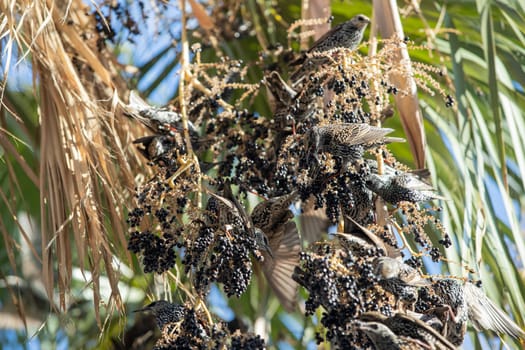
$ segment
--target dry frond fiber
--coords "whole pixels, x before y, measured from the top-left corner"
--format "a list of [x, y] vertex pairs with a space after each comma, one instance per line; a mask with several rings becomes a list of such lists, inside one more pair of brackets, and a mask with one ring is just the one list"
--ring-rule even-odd
[[[97, 314], [100, 301], [98, 278], [103, 274], [107, 274], [113, 293], [108, 303], [115, 302], [118, 307], [121, 303], [117, 285], [118, 277], [111, 265], [111, 259], [118, 247], [110, 246], [110, 241], [125, 245], [124, 210], [122, 203], [128, 202], [128, 191], [134, 187], [133, 171], [142, 166], [143, 161], [133, 152], [129, 151], [127, 145], [137, 127], [130, 127], [126, 121], [115, 122], [115, 101], [119, 99], [114, 90], [118, 87], [123, 92], [125, 85], [118, 77], [115, 63], [107, 59], [108, 54], [96, 46], [97, 34], [93, 29], [92, 17], [86, 17], [86, 6], [82, 1], [74, 0], [61, 5], [47, 1], [22, 1], [0, 4], [1, 18], [8, 23], [1, 34], [8, 37], [7, 45], [18, 45], [19, 51], [27, 50], [32, 60], [35, 88], [38, 92], [40, 132], [40, 166], [37, 183], [40, 191], [42, 226], [42, 279], [50, 300], [58, 287], [61, 309], [67, 308], [73, 265], [90, 271], [94, 292], [95, 310]], [[71, 254], [73, 244], [77, 255]]]

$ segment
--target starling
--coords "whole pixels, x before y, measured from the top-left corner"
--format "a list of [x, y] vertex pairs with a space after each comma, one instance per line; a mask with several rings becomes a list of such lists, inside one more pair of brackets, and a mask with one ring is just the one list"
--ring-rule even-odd
[[[151, 135], [149, 136], [142, 137], [133, 141], [133, 143], [138, 145], [141, 147], [137, 147], [140, 153], [147, 159], [151, 161], [156, 162], [162, 158], [162, 156], [167, 154], [171, 150], [177, 148], [176, 141], [173, 136], [169, 135]], [[183, 147], [183, 143], [178, 145]]]
[[420, 349], [453, 350], [457, 348], [438, 332], [427, 324], [420, 320], [407, 314], [401, 313], [397, 313], [390, 317], [385, 316], [377, 312], [368, 312], [361, 314], [360, 321], [377, 322], [386, 326], [395, 334], [400, 337], [406, 337], [421, 342]]
[[392, 142], [403, 142], [404, 139], [389, 137], [384, 136], [393, 131], [393, 129], [377, 127], [372, 126], [368, 124], [345, 123], [333, 124], [321, 126], [315, 126], [310, 129], [306, 135], [307, 147], [311, 149], [316, 157], [319, 152], [326, 152], [330, 153], [334, 156], [341, 157], [345, 163], [355, 161], [362, 158], [365, 149]]
[[295, 191], [289, 194], [277, 197], [271, 198], [258, 204], [253, 210], [251, 214], [251, 218], [255, 226], [266, 232], [274, 230], [289, 221], [289, 219], [293, 218], [293, 214], [289, 209], [290, 205], [297, 199], [298, 193]]
[[[179, 134], [174, 135], [153, 135], [142, 137], [133, 141], [133, 143], [139, 145], [137, 148], [140, 153], [147, 159], [153, 163], [162, 167], [168, 167], [170, 168], [174, 166], [178, 167], [181, 166], [177, 157], [177, 151], [179, 155], [185, 153], [185, 144]], [[217, 165], [222, 164], [221, 162], [208, 163], [210, 162], [199, 161], [199, 168], [202, 173], [206, 173]]]
[[[352, 231], [348, 231], [352, 233], [351, 235], [363, 241], [368, 245], [377, 249], [382, 250], [384, 254], [386, 254], [391, 257], [396, 257], [400, 256], [399, 249], [393, 247], [389, 248], [383, 241], [382, 239], [365, 227], [360, 224], [351, 217], [345, 218], [354, 226]], [[345, 230], [347, 226], [345, 223]]]
[[141, 309], [136, 310], [133, 312], [142, 312], [144, 311], [151, 312], [155, 318], [157, 326], [161, 331], [165, 325], [178, 322], [182, 320], [185, 316], [186, 310], [184, 306], [176, 304], [163, 300], [159, 300], [153, 302]]
[[275, 106], [272, 109], [274, 112], [281, 107], [288, 106], [297, 95], [297, 92], [290, 87], [282, 78], [278, 72], [273, 71], [265, 77], [263, 81], [274, 100], [272, 104]]
[[316, 99], [315, 95], [304, 91], [299, 94], [284, 82], [279, 73], [274, 71], [265, 77], [264, 82], [272, 98], [271, 100], [272, 110], [274, 117], [274, 121], [275, 135], [272, 144], [273, 151], [270, 152], [270, 159], [272, 154], [276, 160], [282, 145], [287, 136], [295, 131], [296, 122], [301, 122], [307, 119], [317, 110], [313, 105]]
[[430, 285], [428, 280], [423, 278], [417, 270], [398, 259], [387, 257], [377, 257], [374, 262], [374, 272], [380, 279], [380, 285], [386, 290], [391, 293], [397, 298], [397, 302], [402, 304], [404, 307], [403, 309], [409, 308], [413, 306], [417, 300], [418, 292], [418, 287]]
[[431, 283], [426, 279], [422, 277], [418, 270], [406, 264], [402, 260], [388, 257], [377, 257], [374, 262], [374, 270], [375, 274], [384, 279], [397, 279], [406, 284], [414, 286], [427, 286]]
[[355, 321], [354, 324], [358, 330], [364, 332], [374, 345], [376, 350], [416, 350], [428, 348], [426, 344], [416, 339], [408, 337], [396, 335], [392, 330], [382, 323], [376, 322], [371, 322]]
[[272, 256], [266, 257], [262, 263], [262, 270], [270, 286], [278, 298], [284, 309], [290, 312], [294, 310], [296, 303], [296, 297], [298, 284], [291, 278], [295, 267], [299, 265], [301, 246], [299, 234], [295, 223], [291, 221], [293, 214], [289, 209], [289, 207], [297, 197], [297, 193], [293, 192], [290, 194], [273, 198], [258, 204], [252, 212], [251, 216], [254, 226], [263, 231], [268, 238], [269, 246]]
[[347, 48], [351, 50], [355, 50], [362, 40], [365, 29], [370, 22], [370, 18], [360, 13], [349, 20], [338, 25], [331, 29], [315, 42], [307, 52], [317, 52], [326, 51], [340, 47]]
[[456, 345], [462, 345], [467, 327], [467, 321], [470, 320], [476, 330], [491, 330], [500, 333], [507, 334], [515, 338], [525, 340], [525, 332], [485, 295], [482, 290], [470, 282], [463, 282], [456, 279], [444, 278], [436, 281], [429, 287], [438, 298], [442, 306], [428, 311], [441, 318], [444, 325], [444, 336]]
[[402, 173], [398, 175], [391, 174], [389, 175], [382, 175], [372, 174], [367, 176], [366, 181], [366, 186], [371, 190], [383, 198], [387, 203], [396, 204], [402, 201], [415, 202], [426, 201], [436, 199], [445, 199], [445, 198], [436, 194], [434, 188], [425, 182], [419, 179], [416, 175], [409, 173]]
[[308, 54], [319, 52], [328, 51], [337, 48], [346, 48], [354, 51], [362, 41], [364, 32], [370, 20], [367, 16], [361, 14], [355, 16], [350, 20], [340, 24], [331, 29], [315, 42], [307, 52], [302, 54], [299, 58], [291, 63], [291, 66], [302, 65], [297, 71], [293, 73], [290, 79], [293, 86], [297, 86], [304, 78], [308, 72], [316, 69], [321, 65], [331, 62], [325, 57], [311, 57]]
[[[368, 189], [359, 175], [351, 174], [352, 179], [350, 180], [349, 187], [352, 197], [352, 202], [345, 206], [342, 206], [342, 211], [345, 216], [346, 217], [350, 218], [359, 224], [366, 225], [372, 223], [374, 218], [374, 209], [373, 192]], [[357, 228], [350, 220], [345, 220], [345, 230], [348, 232], [352, 232]]]
[[268, 255], [272, 256], [272, 254], [267, 236], [258, 228], [254, 226], [252, 220], [248, 216], [244, 208], [235, 197], [232, 192], [230, 183], [227, 181], [224, 185], [224, 197], [223, 197], [211, 192], [208, 193], [212, 196], [208, 202], [208, 209], [216, 214], [219, 225], [226, 229], [227, 232], [230, 228], [240, 230], [247, 233], [256, 240], [259, 250], [266, 252]]
[[[148, 104], [132, 91], [131, 91], [128, 105], [126, 106], [126, 110], [130, 116], [138, 120], [153, 131], [153, 132], [161, 134], [167, 134], [173, 131], [174, 129], [180, 132], [182, 129], [182, 116], [178, 113], [165, 108], [154, 107]], [[198, 134], [194, 125], [188, 120], [188, 128], [191, 137], [197, 136]]]

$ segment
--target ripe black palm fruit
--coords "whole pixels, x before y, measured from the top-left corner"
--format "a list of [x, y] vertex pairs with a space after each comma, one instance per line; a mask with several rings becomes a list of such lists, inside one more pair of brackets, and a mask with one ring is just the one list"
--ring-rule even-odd
[[392, 317], [388, 317], [378, 312], [366, 312], [360, 316], [360, 320], [367, 321], [378, 322], [388, 327], [394, 334], [412, 339], [420, 343], [420, 348], [431, 348], [447, 350], [454, 350], [457, 348], [438, 332], [423, 321], [404, 313], [395, 313]]

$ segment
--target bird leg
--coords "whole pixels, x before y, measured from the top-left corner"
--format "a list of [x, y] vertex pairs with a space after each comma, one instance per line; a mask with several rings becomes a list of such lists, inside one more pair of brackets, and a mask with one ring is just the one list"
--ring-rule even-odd
[[443, 325], [442, 335], [447, 335], [448, 331], [447, 327], [448, 327], [449, 320], [451, 320], [455, 323], [458, 323], [457, 318], [450, 305], [441, 305], [443, 306], [439, 306], [426, 310], [426, 312], [424, 313], [430, 314], [434, 314], [439, 318]]
[[194, 164], [194, 160], [190, 158], [189, 160], [186, 156], [187, 155], [180, 155], [178, 150], [176, 150], [177, 158], [177, 162], [179, 165], [179, 167], [175, 173], [168, 179], [168, 183], [171, 188], [174, 189], [175, 187], [175, 181], [180, 175], [188, 170]]
[[405, 237], [402, 229], [399, 225], [395, 220], [390, 220], [393, 226], [395, 227], [399, 234], [403, 242], [403, 246], [399, 249], [403, 249], [406, 248], [412, 256], [416, 257], [420, 257], [423, 256], [423, 253], [413, 251]]

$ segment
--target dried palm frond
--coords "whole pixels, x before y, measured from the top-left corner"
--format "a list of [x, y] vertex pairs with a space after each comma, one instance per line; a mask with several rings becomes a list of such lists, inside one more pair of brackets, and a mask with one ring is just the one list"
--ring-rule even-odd
[[[6, 153], [6, 163], [9, 168], [22, 168], [39, 191], [41, 222], [41, 247], [37, 247], [20, 226], [22, 234], [42, 264], [41, 278], [48, 296], [52, 300], [58, 286], [59, 308], [67, 309], [67, 296], [71, 286], [73, 265], [87, 270], [92, 279], [85, 282], [93, 286], [93, 296], [97, 317], [101, 302], [121, 306], [121, 301], [117, 285], [118, 277], [112, 265], [113, 254], [126, 245], [124, 222], [125, 204], [129, 202], [129, 190], [134, 188], [134, 172], [143, 162], [129, 146], [134, 130], [123, 117], [117, 114], [118, 91], [125, 91], [125, 84], [118, 76], [114, 57], [99, 45], [100, 34], [95, 31], [94, 16], [85, 16], [89, 10], [81, 0], [59, 3], [40, 1], [0, 2], [0, 34], [3, 38], [6, 52], [19, 51], [21, 60], [30, 58], [33, 75], [33, 87], [38, 106], [38, 126], [32, 130], [28, 127], [29, 115], [18, 115], [9, 94], [2, 88], [2, 109], [7, 110], [24, 137], [35, 141], [32, 151], [39, 154], [40, 158], [26, 159], [17, 151], [16, 133], [10, 132], [5, 121], [0, 129], [0, 144]], [[30, 194], [22, 193], [15, 171], [9, 171], [14, 193], [2, 196], [2, 201], [8, 204], [8, 198], [14, 198], [23, 203]], [[101, 301], [99, 276], [107, 274], [112, 293], [109, 301]], [[11, 257], [15, 248], [4, 231], [7, 227], [2, 225], [2, 232]], [[8, 60], [4, 68], [6, 77], [12, 63]], [[17, 205], [9, 206], [14, 218]], [[11, 259], [11, 264], [15, 266], [15, 259]], [[5, 76], [3, 87], [8, 83]]]

